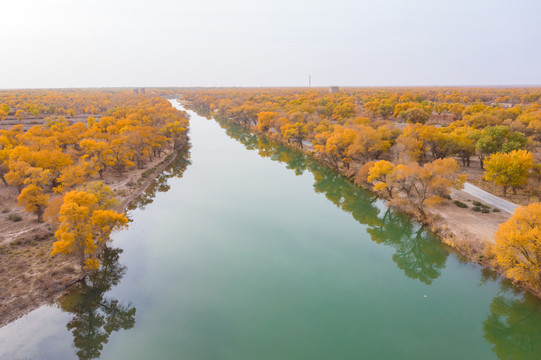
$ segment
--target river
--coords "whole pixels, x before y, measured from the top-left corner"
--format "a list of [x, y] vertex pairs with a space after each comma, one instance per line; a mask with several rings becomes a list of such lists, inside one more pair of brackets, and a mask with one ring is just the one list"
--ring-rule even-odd
[[112, 247], [104, 254], [103, 267], [87, 283], [69, 292], [54, 304], [41, 307], [0, 329], [0, 359], [13, 359], [325, 359], [535, 359], [541, 354], [541, 306], [538, 300], [522, 292], [490, 272], [458, 258], [428, 232], [404, 216], [388, 209], [383, 202], [297, 151], [249, 133], [239, 127], [221, 124], [191, 113], [189, 163], [179, 158], [129, 210], [130, 229], [112, 234]]

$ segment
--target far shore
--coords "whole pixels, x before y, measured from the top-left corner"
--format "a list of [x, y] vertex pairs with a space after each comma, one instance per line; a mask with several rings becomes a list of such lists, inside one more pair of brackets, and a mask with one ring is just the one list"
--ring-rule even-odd
[[[485, 213], [473, 211], [469, 208], [465, 209], [457, 207], [452, 201], [458, 200], [470, 204], [476, 201], [483, 201], [463, 190], [452, 189], [451, 199], [446, 199], [436, 206], [427, 209], [427, 219], [420, 219], [409, 213], [412, 218], [423, 223], [428, 228], [446, 245], [455, 252], [469, 261], [477, 263], [505, 277], [502, 270], [496, 266], [491, 252], [491, 248], [495, 240], [495, 233], [499, 225], [510, 218], [511, 213], [504, 211]], [[318, 160], [315, 155], [313, 145], [304, 143], [302, 149], [297, 143], [290, 143], [277, 136], [270, 136], [248, 126], [246, 129], [261, 136], [268, 137], [298, 151], [302, 152], [319, 162], [324, 166], [328, 166]], [[480, 170], [474, 167], [467, 168], [461, 166], [461, 170], [469, 176], [473, 175], [475, 179], [474, 183], [479, 186]], [[515, 285], [529, 292], [540, 299], [541, 293], [530, 287], [515, 283]], [[340, 174], [353, 183], [353, 175], [341, 168]], [[190, 108], [190, 102], [183, 99], [178, 99], [186, 108]], [[373, 192], [371, 188], [361, 186], [367, 190]], [[471, 163], [475, 163], [474, 158]], [[398, 210], [403, 212], [403, 208]]]

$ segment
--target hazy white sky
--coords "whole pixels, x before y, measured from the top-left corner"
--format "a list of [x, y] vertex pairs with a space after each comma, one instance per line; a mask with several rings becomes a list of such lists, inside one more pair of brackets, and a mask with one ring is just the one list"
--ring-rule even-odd
[[0, 28], [0, 88], [53, 87], [145, 86], [306, 86], [311, 73], [313, 86], [341, 85], [346, 86], [395, 85], [460, 85], [541, 84], [541, 0], [535, 0], [350, 0], [275, 0], [271, 1], [227, 0], [2, 0]]

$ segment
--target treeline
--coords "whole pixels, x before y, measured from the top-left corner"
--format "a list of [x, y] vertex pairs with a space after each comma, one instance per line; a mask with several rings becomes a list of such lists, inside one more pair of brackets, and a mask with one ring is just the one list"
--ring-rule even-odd
[[[49, 117], [43, 125], [37, 125], [24, 132], [22, 125], [17, 125], [9, 130], [0, 130], [0, 178], [5, 186], [16, 187], [19, 193], [17, 200], [28, 211], [34, 214], [39, 222], [43, 222], [45, 216], [57, 223], [56, 242], [52, 253], [77, 254], [84, 268], [95, 269], [100, 265], [97, 256], [112, 229], [126, 226], [127, 220], [123, 214], [115, 211], [116, 203], [111, 189], [99, 181], [109, 174], [119, 176], [133, 168], [143, 169], [147, 162], [161, 156], [168, 147], [179, 151], [187, 142], [188, 119], [186, 114], [173, 108], [167, 100], [158, 97], [135, 95], [128, 93], [91, 92], [90, 100], [86, 98], [87, 91], [62, 93], [62, 100], [67, 104], [94, 104], [102, 103], [96, 116], [89, 116], [86, 122], [71, 123], [62, 115]], [[23, 97], [26, 102], [39, 103], [48, 98], [57, 99], [58, 93], [54, 92], [46, 96], [40, 91]], [[6, 100], [0, 97], [0, 103]]]
[[18, 119], [33, 117], [63, 116], [70, 117], [78, 115], [95, 115], [102, 114], [124, 102], [134, 92], [131, 90], [108, 90], [65, 89], [61, 90], [0, 90], [0, 120], [4, 120], [9, 116]]
[[[310, 146], [321, 161], [351, 177], [355, 177], [364, 164], [382, 159], [398, 164], [424, 163], [452, 157], [466, 167], [470, 167], [474, 158], [481, 168], [485, 168], [485, 159], [490, 162], [486, 168], [485, 179], [501, 186], [505, 196], [509, 187], [515, 191], [527, 183], [529, 176], [537, 180], [527, 190], [530, 195], [540, 197], [541, 193], [538, 185], [541, 169], [541, 164], [534, 164], [533, 152], [541, 139], [541, 110], [539, 100], [540, 89], [458, 89], [432, 88], [408, 90], [409, 89], [350, 89], [334, 94], [321, 90], [313, 91], [294, 89], [248, 89], [202, 90], [184, 93], [186, 98], [201, 112], [225, 117], [232, 121], [302, 147]], [[381, 103], [388, 105], [389, 111], [381, 112]], [[512, 103], [501, 101], [523, 101]]]
[[[400, 208], [423, 219], [427, 217], [426, 208], [437, 204], [450, 195], [451, 188], [461, 188], [465, 180], [459, 165], [470, 168], [474, 159], [484, 171], [484, 179], [501, 186], [505, 197], [508, 187], [515, 192], [532, 180], [527, 190], [530, 195], [539, 198], [541, 194], [539, 187], [541, 164], [535, 163], [534, 158], [541, 136], [541, 89], [537, 88], [430, 88], [362, 89], [348, 88], [332, 94], [325, 89], [216, 89], [184, 91], [183, 96], [197, 112], [224, 119], [302, 148], [308, 147], [319, 160], [360, 184], [371, 188]], [[508, 276], [538, 289], [541, 283], [541, 245], [537, 248], [527, 247], [515, 249], [516, 242], [510, 241], [509, 233], [499, 228], [495, 251], [504, 255], [504, 248], [514, 255], [495, 257]], [[541, 224], [541, 214], [534, 217], [534, 224]], [[526, 243], [532, 245], [537, 240], [530, 235]], [[517, 272], [516, 265], [526, 270]], [[518, 211], [515, 217], [525, 213]]]

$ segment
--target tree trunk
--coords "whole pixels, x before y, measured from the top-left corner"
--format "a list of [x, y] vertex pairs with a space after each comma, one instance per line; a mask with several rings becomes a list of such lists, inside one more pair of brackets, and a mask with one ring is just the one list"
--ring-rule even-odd
[[507, 186], [503, 186], [503, 196], [506, 197], [507, 195]]

